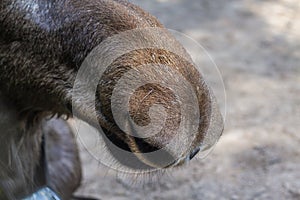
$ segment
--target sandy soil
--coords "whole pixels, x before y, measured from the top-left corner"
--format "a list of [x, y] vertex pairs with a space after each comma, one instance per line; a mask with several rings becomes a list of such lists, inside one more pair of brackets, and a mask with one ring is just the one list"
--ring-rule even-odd
[[[84, 179], [78, 194], [90, 195], [104, 200], [147, 199], [164, 200], [179, 199], [199, 200], [206, 199], [279, 199], [300, 199], [300, 50], [300, 2], [296, 0], [161, 0], [135, 0], [132, 1], [159, 18], [162, 23], [168, 28], [177, 30], [188, 35], [205, 47], [219, 68], [223, 77], [227, 96], [227, 106], [226, 125], [224, 133], [213, 152], [205, 159], [195, 158], [189, 165], [172, 172], [166, 176], [156, 175], [155, 181], [143, 184], [131, 184], [132, 177], [125, 178], [114, 171], [100, 164], [81, 147], [81, 155], [84, 168]], [[214, 86], [217, 97], [222, 97], [222, 89]], [[207, 80], [214, 85], [214, 76], [210, 77], [208, 72]]]

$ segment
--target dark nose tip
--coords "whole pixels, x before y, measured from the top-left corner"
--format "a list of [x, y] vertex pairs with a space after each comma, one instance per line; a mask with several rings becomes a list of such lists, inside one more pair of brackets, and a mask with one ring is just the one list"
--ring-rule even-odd
[[195, 148], [197, 149], [193, 150], [189, 157], [191, 161], [192, 158], [193, 159], [200, 150], [200, 148]]

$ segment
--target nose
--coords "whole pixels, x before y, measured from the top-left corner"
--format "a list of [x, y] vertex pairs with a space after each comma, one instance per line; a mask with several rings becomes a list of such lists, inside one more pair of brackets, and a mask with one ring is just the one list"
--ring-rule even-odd
[[192, 152], [189, 156], [190, 160], [193, 159], [200, 150], [199, 146], [198, 148], [197, 148], [194, 150]]

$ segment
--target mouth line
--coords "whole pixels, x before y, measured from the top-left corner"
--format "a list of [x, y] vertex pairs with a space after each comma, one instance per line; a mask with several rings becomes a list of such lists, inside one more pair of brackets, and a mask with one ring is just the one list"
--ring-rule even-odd
[[194, 158], [201, 149], [202, 148], [198, 147], [196, 148], [189, 154], [180, 158], [176, 161], [175, 161], [167, 166], [163, 168], [167, 169], [165, 168], [176, 167], [181, 166], [186, 164]]
[[200, 150], [200, 147], [198, 147], [192, 151], [189, 156], [189, 159], [192, 160], [197, 154]]

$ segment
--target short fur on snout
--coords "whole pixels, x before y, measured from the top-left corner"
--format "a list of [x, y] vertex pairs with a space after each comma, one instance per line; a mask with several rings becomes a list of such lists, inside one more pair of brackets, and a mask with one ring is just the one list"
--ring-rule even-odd
[[[72, 117], [74, 109], [79, 118], [96, 127], [100, 124], [105, 133], [106, 139], [127, 152], [131, 152], [137, 163], [137, 167], [127, 162], [122, 156], [113, 154], [120, 162], [133, 168], [154, 167], [167, 167], [162, 165], [161, 160], [156, 160], [141, 154], [157, 151], [167, 144], [174, 136], [182, 120], [181, 103], [177, 97], [176, 92], [158, 84], [146, 84], [135, 91], [132, 95], [129, 102], [129, 116], [135, 123], [141, 126], [145, 126], [151, 122], [151, 117], [159, 119], [161, 113], [155, 113], [149, 114], [153, 105], [159, 105], [163, 107], [168, 116], [162, 130], [155, 135], [147, 138], [141, 138], [130, 135], [121, 130], [114, 120], [111, 105], [113, 92], [117, 83], [126, 72], [132, 69], [139, 70], [139, 66], [148, 64], [167, 65], [185, 78], [195, 91], [200, 116], [197, 135], [190, 146], [175, 146], [162, 152], [162, 160], [175, 158], [174, 162], [167, 166], [172, 166], [191, 154], [211, 135], [220, 135], [223, 128], [223, 122], [213, 95], [200, 74], [192, 63], [169, 51], [162, 49], [142, 49], [130, 52], [119, 57], [108, 67], [99, 81], [97, 89], [95, 106], [88, 106], [72, 96], [75, 79], [81, 65], [92, 50], [108, 38], [128, 30], [147, 28], [161, 28], [167, 32], [158, 20], [140, 8], [124, 0], [83, 0], [79, 1], [65, 0], [2, 0], [0, 4], [0, 98], [2, 107], [6, 108], [0, 113], [1, 118], [8, 120], [0, 125], [1, 131], [0, 136], [2, 141], [6, 141], [6, 145], [0, 147], [3, 152], [0, 158], [0, 198], [6, 196], [11, 199], [23, 196], [35, 190], [38, 185], [48, 184], [65, 199], [69, 198], [80, 182], [80, 164], [70, 127], [62, 119], [48, 120], [49, 116], [67, 116]], [[43, 176], [38, 170], [42, 163], [41, 159], [48, 159], [48, 168], [52, 170], [52, 180], [41, 180]], [[169, 38], [184, 51], [170, 33]], [[97, 117], [95, 121], [90, 115], [96, 109]], [[42, 147], [49, 154], [47, 158], [43, 158]], [[11, 158], [15, 151], [19, 156]], [[22, 149], [23, 153], [19, 153], [18, 149]], [[43, 146], [43, 139], [47, 145]]]

